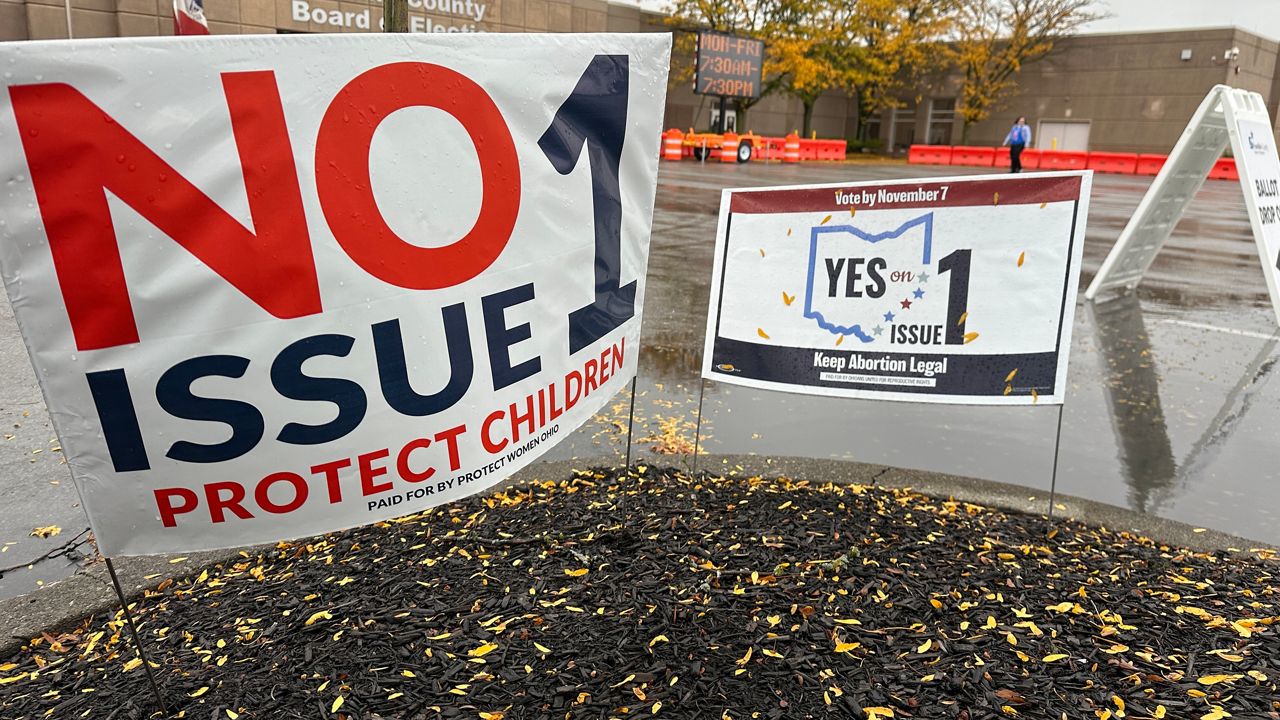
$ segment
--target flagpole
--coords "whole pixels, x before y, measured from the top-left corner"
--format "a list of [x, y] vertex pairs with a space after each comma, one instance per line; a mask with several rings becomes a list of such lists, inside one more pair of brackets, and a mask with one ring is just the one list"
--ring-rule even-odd
[[73, 39], [72, 24], [71, 0], [64, 0], [64, 5], [66, 20], [68, 39]]
[[404, 33], [408, 32], [408, 15], [407, 0], [383, 0], [384, 18], [383, 30], [387, 32]]

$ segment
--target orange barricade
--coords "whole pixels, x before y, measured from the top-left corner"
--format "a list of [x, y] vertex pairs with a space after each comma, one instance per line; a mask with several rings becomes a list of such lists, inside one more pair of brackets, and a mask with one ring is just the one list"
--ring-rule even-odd
[[1239, 180], [1239, 175], [1234, 158], [1221, 158], [1215, 164], [1208, 175], [1208, 179], [1233, 180]]
[[682, 158], [683, 152], [683, 133], [677, 129], [669, 129], [663, 136], [663, 142], [662, 159], [667, 160], [678, 161]]
[[[1023, 169], [1036, 169], [1040, 167], [1040, 151], [1033, 148], [1023, 149], [1020, 159]], [[994, 161], [993, 167], [1007, 168], [1011, 167], [1011, 160], [1010, 153], [1007, 147], [995, 149]]]
[[735, 133], [724, 133], [720, 156], [721, 163], [732, 163], [737, 162], [737, 156], [739, 144], [739, 136]]
[[994, 148], [988, 147], [952, 146], [950, 165], [989, 167], [993, 166], [996, 152]]
[[800, 161], [801, 151], [800, 139], [796, 132], [785, 136], [784, 147], [784, 161], [790, 163], [795, 163]]
[[1045, 170], [1069, 170], [1086, 169], [1089, 153], [1081, 151], [1049, 150], [1041, 150], [1039, 168]]
[[1135, 173], [1139, 175], [1145, 175], [1152, 176], [1157, 175], [1167, 160], [1167, 156], [1154, 154], [1138, 154], [1137, 159]]
[[760, 137], [760, 144], [756, 147], [757, 157], [763, 160], [776, 161], [783, 160], [785, 155], [785, 139], [773, 137]]
[[1135, 174], [1137, 167], [1138, 156], [1134, 153], [1096, 152], [1089, 152], [1086, 168], [1100, 172], [1126, 174]]
[[817, 149], [818, 147], [818, 141], [813, 139], [799, 138], [800, 152], [800, 160], [818, 160], [818, 155]]
[[847, 147], [847, 142], [843, 140], [818, 140], [814, 141], [816, 145], [817, 159], [829, 161], [842, 161], [846, 159]]
[[952, 148], [948, 146], [918, 145], [913, 145], [909, 147], [908, 158], [909, 163], [917, 164], [951, 165]]

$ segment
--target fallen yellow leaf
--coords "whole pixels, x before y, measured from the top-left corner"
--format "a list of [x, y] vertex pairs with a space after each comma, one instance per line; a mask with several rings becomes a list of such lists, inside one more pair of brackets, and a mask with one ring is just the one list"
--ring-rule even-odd
[[55, 536], [61, 533], [61, 527], [54, 525], [39, 527], [34, 528], [30, 534], [32, 537], [47, 538]]
[[1221, 674], [1219, 675], [1208, 675], [1198, 678], [1198, 682], [1203, 685], [1208, 686], [1220, 683], [1230, 683], [1240, 679], [1244, 676], [1240, 674]]
[[761, 328], [757, 328], [757, 333], [761, 338], [766, 339], [770, 339], [770, 336]]
[[1042, 661], [1046, 663], [1050, 663], [1067, 658], [1068, 657], [1066, 654], [1056, 653], [1054, 654], [1050, 654], [1043, 657]]
[[342, 707], [345, 702], [345, 697], [340, 695], [332, 702], [330, 713], [335, 713]]
[[564, 571], [565, 575], [572, 577], [579, 577], [585, 575], [590, 571], [586, 568], [582, 568], [580, 569], [565, 569]]
[[979, 337], [979, 333], [975, 332], [969, 332], [964, 335], [963, 343], [967, 344], [975, 340]]
[[206, 686], [200, 688], [193, 692], [189, 694], [189, 697], [198, 698], [202, 696], [208, 692], [210, 688]]
[[1025, 258], [1025, 251], [1020, 253], [1017, 262], [1017, 266], [1020, 267], [1024, 264]]
[[499, 647], [497, 644], [491, 643], [486, 643], [467, 652], [470, 657], [482, 657], [495, 650]]
[[330, 620], [333, 616], [327, 611], [320, 611], [311, 615], [305, 623], [306, 626], [310, 626], [321, 620]]

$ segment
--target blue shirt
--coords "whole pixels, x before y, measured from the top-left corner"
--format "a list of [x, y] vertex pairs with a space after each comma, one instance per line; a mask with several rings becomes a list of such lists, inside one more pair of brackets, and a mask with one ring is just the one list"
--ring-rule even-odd
[[1031, 131], [1029, 125], [1022, 125], [1014, 124], [1003, 142], [1006, 144], [1020, 144], [1029, 145], [1031, 142]]

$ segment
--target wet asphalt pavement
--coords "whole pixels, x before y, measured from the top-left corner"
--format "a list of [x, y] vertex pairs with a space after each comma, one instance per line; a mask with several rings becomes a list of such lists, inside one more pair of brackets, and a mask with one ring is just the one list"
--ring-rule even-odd
[[[1077, 309], [1056, 491], [1280, 545], [1280, 381], [1274, 380], [1280, 345], [1238, 183], [1208, 180], [1136, 295]], [[1028, 487], [1028, 495], [1048, 496], [1057, 407], [983, 408], [816, 398], [707, 383], [701, 444], [710, 453], [776, 455], [847, 459], [988, 479]], [[976, 169], [864, 164], [730, 165], [662, 163], [650, 254], [633, 453], [644, 460], [692, 440], [698, 405], [699, 373], [720, 190], [727, 187], [849, 181], [964, 174]], [[7, 301], [0, 309], [0, 571], [59, 547], [87, 526]], [[1081, 288], [1087, 285], [1145, 191], [1151, 179], [1097, 174], [1092, 195]], [[583, 462], [620, 462], [628, 405], [621, 395], [598, 420], [575, 433], [548, 455], [548, 459], [578, 458]], [[75, 572], [72, 560], [56, 558], [0, 576], [0, 599], [20, 594]], [[33, 527], [59, 525], [61, 534], [47, 539], [29, 537]], [[687, 456], [665, 456], [661, 462], [689, 463]]]

